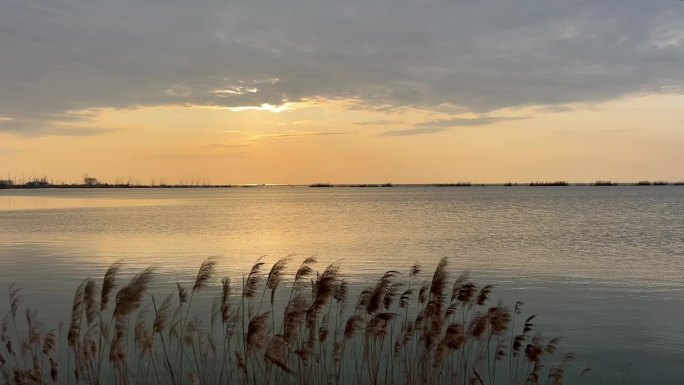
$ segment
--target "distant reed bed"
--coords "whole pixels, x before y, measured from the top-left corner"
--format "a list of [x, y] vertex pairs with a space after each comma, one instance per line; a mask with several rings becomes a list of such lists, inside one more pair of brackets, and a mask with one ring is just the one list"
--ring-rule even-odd
[[[290, 257], [279, 260], [269, 268], [260, 259], [245, 276], [234, 279], [216, 277], [216, 260], [208, 259], [200, 267], [193, 283], [185, 286], [179, 283], [174, 291], [160, 298], [149, 291], [155, 275], [154, 268], [145, 269], [123, 283], [119, 278], [122, 264], [112, 264], [100, 280], [86, 279], [75, 289], [69, 322], [52, 328], [40, 324], [33, 309], [23, 306], [20, 291], [13, 283], [9, 288], [9, 310], [2, 323], [0, 366], [1, 384], [243, 384], [371, 384], [563, 384], [574, 355], [557, 353], [559, 338], [545, 339], [534, 331], [534, 316], [522, 317], [520, 301], [510, 308], [501, 303], [489, 304], [493, 286], [476, 286], [465, 273], [450, 280], [447, 259], [441, 260], [433, 271], [426, 273], [416, 264], [408, 272], [388, 271], [351, 298], [350, 285], [336, 262], [316, 272], [314, 257], [295, 265]], [[197, 306], [200, 299], [211, 300], [212, 306]], [[573, 374], [572, 384], [587, 370]]]

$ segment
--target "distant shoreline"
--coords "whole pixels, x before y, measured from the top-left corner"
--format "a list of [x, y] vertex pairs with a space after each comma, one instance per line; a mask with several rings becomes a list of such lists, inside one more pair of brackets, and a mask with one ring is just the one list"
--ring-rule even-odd
[[538, 182], [518, 183], [514, 182], [500, 183], [472, 183], [468, 182], [446, 183], [402, 184], [385, 183], [381, 184], [348, 184], [342, 183], [336, 184], [326, 183], [304, 184], [219, 184], [193, 185], [136, 185], [104, 184], [89, 185], [83, 184], [18, 184], [0, 185], [0, 190], [24, 190], [47, 189], [208, 189], [275, 187], [344, 188], [381, 188], [404, 187], [432, 187], [445, 188], [452, 187], [456, 188], [469, 187], [556, 187], [579, 186], [607, 187], [614, 186], [684, 186], [684, 181], [673, 182], [657, 181], [621, 182], [598, 181], [589, 183], [573, 183], [561, 181], [554, 182]]

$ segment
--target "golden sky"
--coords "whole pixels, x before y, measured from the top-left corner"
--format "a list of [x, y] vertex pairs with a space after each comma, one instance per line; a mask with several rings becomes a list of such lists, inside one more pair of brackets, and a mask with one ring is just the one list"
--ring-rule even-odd
[[[292, 184], [320, 182], [343, 183], [371, 183], [493, 182], [545, 180], [593, 181], [600, 179], [619, 181], [684, 179], [681, 166], [684, 162], [683, 96], [635, 96], [593, 105], [575, 105], [554, 109], [529, 107], [494, 111], [488, 114], [493, 120], [467, 113], [456, 116], [413, 108], [377, 111], [359, 107], [353, 100], [312, 100], [275, 107], [234, 110], [225, 108], [192, 106], [156, 106], [132, 109], [105, 109], [90, 111], [91, 118], [78, 124], [78, 128], [97, 131], [94, 135], [53, 135], [26, 137], [5, 133], [0, 135], [2, 150], [0, 157], [5, 173], [10, 172], [76, 181], [86, 173], [108, 182], [133, 180], [142, 183], [275, 183]], [[456, 126], [429, 126], [425, 122], [438, 123], [450, 119]]]

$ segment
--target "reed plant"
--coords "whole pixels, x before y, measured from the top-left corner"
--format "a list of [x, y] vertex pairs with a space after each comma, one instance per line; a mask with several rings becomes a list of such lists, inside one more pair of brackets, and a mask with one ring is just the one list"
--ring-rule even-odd
[[[216, 259], [209, 259], [202, 264], [191, 287], [178, 283], [174, 292], [159, 298], [149, 290], [156, 272], [150, 267], [120, 283], [121, 263], [113, 264], [105, 273], [101, 283], [88, 278], [75, 289], [68, 325], [47, 329], [38, 322], [34, 311], [22, 306], [20, 290], [9, 285], [9, 310], [2, 323], [0, 363], [0, 384], [109, 384], [114, 385], [147, 384], [201, 384], [280, 385], [357, 384], [364, 385], [417, 384], [433, 385], [442, 384], [564, 384], [574, 354], [557, 354], [559, 338], [546, 339], [535, 332], [534, 316], [522, 317], [520, 301], [510, 308], [500, 302], [491, 304], [492, 285], [477, 286], [465, 273], [451, 280], [447, 259], [441, 260], [431, 274], [415, 264], [408, 272], [388, 271], [366, 288], [350, 284], [336, 262], [317, 272], [315, 258], [308, 258], [290, 271], [291, 255], [276, 262], [267, 271], [264, 261], [258, 260], [246, 276], [235, 279], [216, 277]], [[211, 296], [211, 308], [191, 305], [198, 295]]]

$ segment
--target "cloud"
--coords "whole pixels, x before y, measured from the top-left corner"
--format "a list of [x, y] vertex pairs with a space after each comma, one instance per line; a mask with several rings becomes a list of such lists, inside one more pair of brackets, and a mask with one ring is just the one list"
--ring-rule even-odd
[[44, 122], [70, 120], [69, 111], [97, 108], [125, 108], [174, 104], [231, 107], [278, 105], [312, 98], [357, 100], [360, 106], [392, 112], [407, 107], [456, 112], [469, 111], [484, 114], [498, 109], [525, 106], [561, 106], [571, 103], [593, 103], [636, 93], [684, 93], [684, 36], [684, 4], [676, 1], [649, 1], [521, 0], [452, 1], [448, 0], [351, 0], [329, 4], [300, 0], [226, 1], [206, 0], [190, 4], [186, 1], [121, 0], [113, 1], [53, 0], [4, 1], [0, 15], [0, 116], [12, 116], [14, 124], [0, 123], [0, 131], [26, 135], [45, 135], [57, 130]]
[[376, 120], [355, 122], [354, 125], [365, 126], [379, 126], [402, 125], [406, 123], [400, 120], [386, 119], [382, 119], [384, 120]]
[[446, 127], [424, 127], [422, 128], [416, 128], [386, 131], [380, 134], [382, 136], [403, 136], [422, 135], [438, 133], [446, 131], [450, 128]]
[[527, 118], [521, 117], [503, 117], [481, 116], [483, 117], [469, 118], [462, 118], [456, 117], [452, 118], [435, 120], [424, 122], [418, 124], [419, 127], [439, 127], [450, 128], [468, 126], [479, 126], [488, 125], [499, 122], [506, 121], [522, 120]]
[[85, 127], [78, 124], [79, 123], [92, 119], [90, 115], [73, 114], [65, 113], [63, 114], [50, 114], [50, 116], [20, 118], [3, 121], [0, 121], [0, 133], [7, 133], [25, 136], [94, 136], [112, 132], [116, 129], [107, 127]]
[[0, 156], [5, 155], [12, 155], [18, 152], [18, 150], [13, 148], [6, 148], [0, 147]]
[[421, 122], [414, 125], [414, 128], [385, 131], [379, 135], [384, 136], [402, 136], [421, 135], [438, 133], [446, 131], [452, 128], [461, 127], [489, 125], [498, 122], [504, 121], [521, 120], [527, 118], [521, 117], [499, 117], [481, 116], [483, 117], [469, 118], [462, 118], [458, 117]]
[[296, 137], [304, 137], [321, 136], [340, 135], [344, 135], [348, 133], [344, 132], [320, 132], [298, 131], [289, 131], [284, 133], [264, 134], [258, 134], [254, 137], [257, 139], [285, 138]]
[[[239, 136], [243, 136], [245, 140], [260, 140], [269, 139], [307, 137], [320, 136], [343, 135], [350, 134], [347, 132], [338, 132], [296, 131], [292, 130], [278, 133], [257, 133], [242, 131], [227, 130], [222, 132]], [[219, 148], [248, 146], [248, 144], [240, 143], [215, 143], [207, 145], [210, 147]]]
[[240, 143], [211, 143], [204, 146], [205, 147], [220, 149], [224, 149], [239, 148], [249, 147], [249, 145], [248, 144]]
[[214, 153], [216, 154], [206, 153], [163, 153], [144, 155], [138, 156], [137, 159], [144, 160], [162, 160], [166, 161], [185, 160], [206, 160], [219, 159], [240, 158], [249, 157], [251, 153], [244, 151], [230, 151], [232, 152]]

